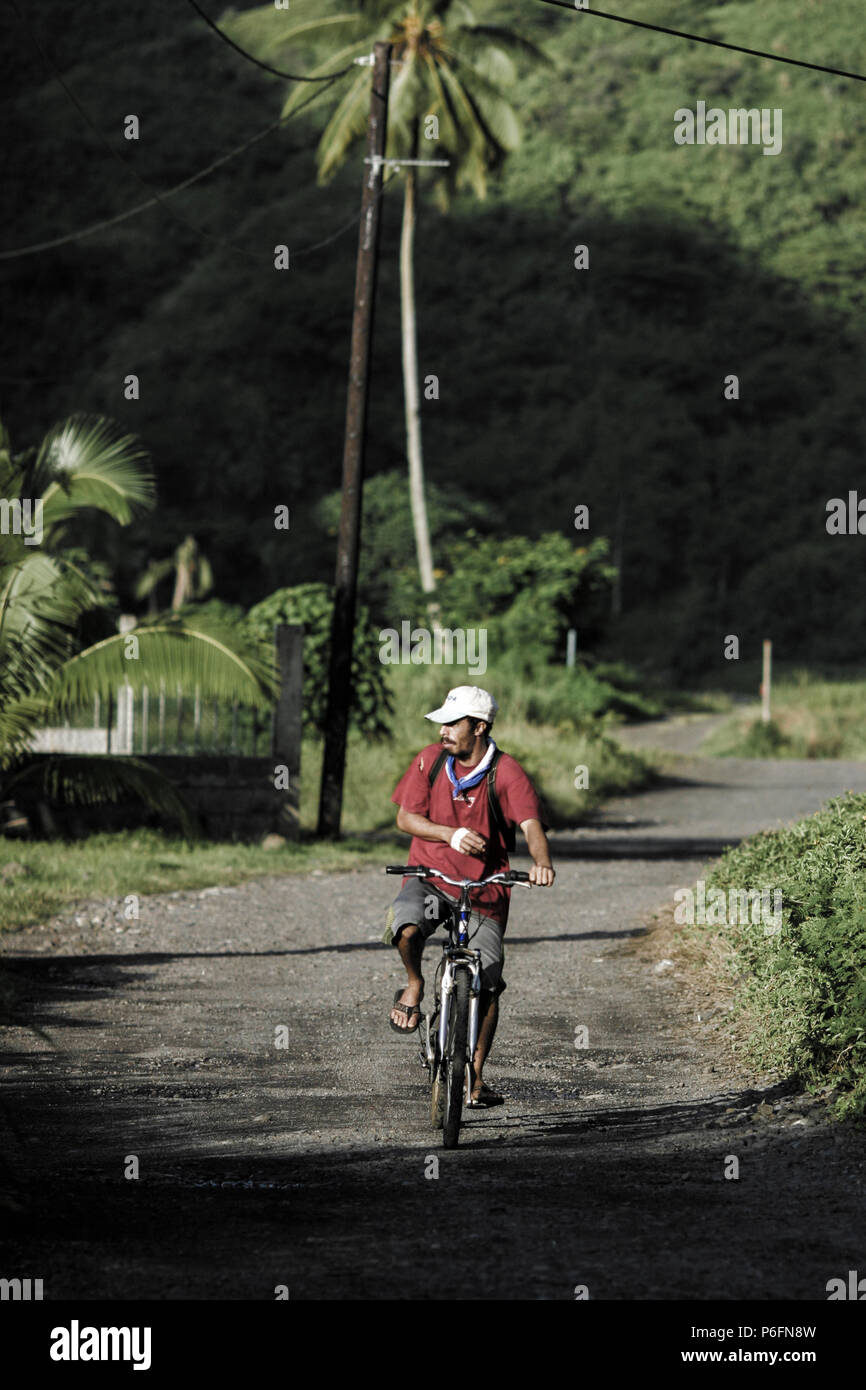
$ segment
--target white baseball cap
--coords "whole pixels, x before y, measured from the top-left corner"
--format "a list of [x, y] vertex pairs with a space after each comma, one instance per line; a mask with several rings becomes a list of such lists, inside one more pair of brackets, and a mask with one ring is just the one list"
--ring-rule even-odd
[[467, 717], [486, 721], [492, 724], [498, 709], [497, 701], [486, 691], [476, 686], [461, 686], [450, 690], [442, 707], [427, 714], [426, 718], [439, 723], [449, 723]]

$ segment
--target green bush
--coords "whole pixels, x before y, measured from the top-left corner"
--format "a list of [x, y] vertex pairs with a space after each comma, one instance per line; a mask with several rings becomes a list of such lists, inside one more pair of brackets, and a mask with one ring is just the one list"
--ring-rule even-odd
[[753, 721], [746, 730], [743, 736], [732, 744], [726, 755], [750, 758], [761, 758], [805, 755], [795, 747], [777, 723], [772, 719], [766, 722], [759, 720]]
[[609, 544], [601, 537], [586, 547], [576, 547], [567, 536], [553, 532], [534, 540], [521, 536], [481, 538], [471, 531], [453, 544], [449, 556], [449, 572], [441, 579], [436, 596], [448, 625], [487, 629], [490, 657], [509, 655], [512, 666], [527, 674], [564, 655], [567, 628], [585, 629], [593, 618], [597, 596], [608, 589], [615, 572], [606, 559]]
[[731, 971], [743, 977], [738, 1000], [755, 1021], [747, 1049], [752, 1060], [812, 1084], [832, 1084], [840, 1094], [839, 1113], [862, 1115], [866, 1109], [866, 794], [849, 794], [831, 801], [816, 814], [782, 830], [761, 833], [726, 853], [707, 881], [718, 889], [780, 889], [782, 896], [782, 925], [779, 933], [767, 933], [762, 923], [723, 928]]
[[[364, 481], [358, 583], [360, 596], [373, 615], [381, 617], [385, 626], [394, 625], [395, 614], [404, 617], [424, 612], [426, 599], [420, 586], [407, 471], [378, 474]], [[425, 489], [429, 527], [434, 564], [439, 564], [450, 546], [455, 527], [463, 531], [469, 526], [488, 530], [497, 514], [489, 503], [470, 496], [456, 487], [442, 487], [428, 480]], [[316, 508], [316, 521], [329, 537], [336, 538], [342, 502], [342, 491], [338, 490], [322, 498]]]
[[[274, 626], [279, 623], [303, 624], [305, 630], [304, 643], [303, 725], [305, 732], [325, 733], [331, 619], [333, 607], [332, 593], [327, 585], [310, 583], [278, 590], [250, 610], [245, 620], [247, 628], [256, 639], [263, 642], [272, 640]], [[366, 608], [360, 607], [357, 615], [352, 663], [353, 695], [349, 727], [374, 738], [387, 737], [393, 704], [379, 656], [380, 643], [377, 628], [371, 623]]]
[[[608, 715], [629, 719], [646, 719], [661, 716], [663, 706], [636, 688], [626, 689], [619, 684], [620, 668], [589, 667], [579, 664], [572, 668], [547, 669], [544, 680], [536, 683], [526, 701], [526, 717], [530, 722], [556, 724], [563, 728], [583, 729]], [[616, 683], [600, 674], [604, 670], [609, 670]]]

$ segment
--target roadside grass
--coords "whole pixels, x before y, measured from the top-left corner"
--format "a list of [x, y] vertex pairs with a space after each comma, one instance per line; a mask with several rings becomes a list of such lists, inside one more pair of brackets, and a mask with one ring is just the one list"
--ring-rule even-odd
[[772, 690], [772, 719], [767, 725], [754, 718], [754, 708], [733, 716], [702, 745], [701, 754], [723, 757], [831, 758], [861, 760], [866, 758], [866, 676], [833, 679], [800, 670], [778, 681]]
[[[379, 743], [354, 734], [349, 739], [344, 796], [343, 839], [337, 842], [315, 840], [323, 743], [307, 738], [302, 747], [301, 804], [301, 840], [267, 851], [258, 844], [202, 841], [191, 844], [155, 829], [95, 834], [79, 841], [0, 839], [0, 931], [44, 920], [70, 904], [100, 897], [120, 901], [128, 896], [238, 883], [250, 878], [276, 874], [338, 871], [402, 860], [410, 841], [395, 829], [396, 808], [389, 798], [411, 759], [425, 744], [438, 741], [438, 725], [424, 719], [425, 712], [441, 704], [450, 683], [460, 683], [461, 674], [421, 668], [398, 668], [391, 674], [396, 708], [390, 740]], [[646, 758], [624, 749], [606, 734], [607, 720], [584, 716], [560, 717], [557, 723], [527, 723], [527, 705], [555, 696], [501, 672], [484, 677], [500, 697], [504, 713], [494, 728], [497, 742], [522, 762], [544, 797], [552, 827], [578, 823], [604, 797], [646, 786], [655, 774]], [[575, 767], [585, 766], [590, 785], [575, 790]]]
[[782, 898], [781, 928], [777, 932], [751, 920], [722, 926], [683, 925], [678, 929], [701, 963], [722, 971], [732, 996], [730, 1027], [742, 1041], [737, 1048], [746, 1061], [762, 1070], [773, 1070], [815, 1090], [829, 1086], [835, 1090], [838, 1115], [862, 1117], [866, 1111], [866, 794], [849, 793], [827, 803], [819, 812], [781, 830], [762, 832], [727, 852], [707, 877], [707, 890], [780, 890]]
[[[440, 706], [450, 685], [482, 681], [502, 706], [492, 732], [497, 745], [520, 760], [544, 798], [554, 826], [576, 824], [604, 799], [649, 785], [654, 776], [654, 766], [646, 757], [621, 747], [609, 734], [613, 716], [595, 717], [569, 711], [567, 700], [560, 692], [540, 691], [537, 684], [491, 668], [483, 677], [422, 667], [394, 667], [390, 678], [396, 703], [390, 740], [379, 743], [352, 733], [347, 754], [343, 825], [347, 833], [360, 833], [393, 828], [396, 808], [390, 799], [396, 785], [416, 753], [427, 744], [438, 742], [440, 726], [424, 718], [426, 712]], [[301, 827], [312, 831], [317, 819], [322, 750], [321, 740], [307, 739], [302, 747]], [[589, 787], [576, 790], [576, 767], [586, 767]], [[556, 720], [540, 722], [537, 710], [546, 703]]]
[[399, 849], [398, 840], [376, 843], [350, 838], [336, 843], [327, 841], [290, 843], [273, 852], [256, 844], [199, 842], [192, 844], [156, 830], [142, 830], [94, 834], [77, 841], [0, 841], [0, 930], [12, 929], [44, 920], [78, 902], [105, 898], [121, 903], [130, 894], [141, 895], [240, 883], [244, 880], [276, 874], [347, 870], [387, 861]]

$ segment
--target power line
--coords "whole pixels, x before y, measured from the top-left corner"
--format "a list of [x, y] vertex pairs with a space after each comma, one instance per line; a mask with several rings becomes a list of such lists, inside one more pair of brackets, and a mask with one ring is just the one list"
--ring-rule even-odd
[[622, 16], [575, 6], [572, 0], [538, 0], [543, 3], [567, 10], [573, 14], [591, 15], [630, 26], [684, 39], [696, 43], [720, 48], [790, 65], [866, 83], [866, 75], [855, 73], [734, 44]]
[[[16, 259], [68, 244], [113, 227], [156, 205], [164, 205], [164, 200], [199, 181], [267, 136], [283, 124], [282, 119], [272, 123], [243, 144], [236, 147], [204, 169], [166, 190], [113, 217], [101, 220], [77, 231], [52, 239], [0, 252], [0, 261]], [[169, 210], [172, 216], [199, 235], [204, 236], [213, 241], [228, 245], [177, 216], [173, 210]]]
[[[81, 230], [52, 240], [25, 247], [0, 252], [0, 260], [9, 260], [25, 256], [73, 242], [122, 222], [161, 202], [163, 197], [171, 196], [207, 174], [274, 130], [282, 122], [276, 122], [255, 136], [243, 146], [238, 147], [204, 170], [168, 190], [162, 195], [148, 200], [110, 219], [104, 220]], [[361, 213], [355, 213], [353, 217], [327, 238], [312, 245], [290, 253], [294, 256], [307, 255], [332, 243], [360, 221]], [[249, 252], [221, 240], [219, 244], [255, 259], [261, 258], [258, 253]], [[382, 198], [385, 190], [398, 177], [395, 173], [385, 181], [377, 197]], [[12, 378], [0, 378], [0, 381], [10, 382]], [[35, 380], [53, 380], [57, 378], [40, 378]], [[208, 233], [200, 232], [204, 236], [209, 237]]]
[[[323, 240], [318, 242], [313, 245], [290, 253], [295, 257], [308, 255], [331, 244], [357, 224], [363, 215], [363, 209], [355, 214], [335, 232]], [[400, 172], [396, 171], [383, 181], [383, 185], [372, 201], [376, 204], [384, 195], [385, 191], [398, 176]]]
[[[313, 245], [296, 250], [291, 250], [290, 254], [294, 258], [311, 254], [335, 242], [359, 222], [364, 214], [362, 210], [355, 214], [332, 234]], [[0, 376], [0, 386], [34, 386], [39, 384], [52, 383], [68, 378], [69, 372], [67, 368], [64, 372], [52, 376], [16, 377]], [[376, 203], [383, 197], [386, 189], [399, 177], [400, 171], [396, 170], [385, 179], [380, 190], [375, 196]], [[136, 358], [136, 364], [140, 367], [143, 362], [157, 361], [159, 357], [152, 354], [144, 359]], [[131, 216], [133, 211], [123, 216]], [[0, 253], [1, 257], [10, 253]]]
[[354, 68], [354, 64], [350, 64], [336, 73], [325, 76], [308, 76], [289, 73], [275, 68], [254, 56], [229, 37], [200, 6], [196, 0], [187, 0], [190, 5], [219, 38], [241, 56], [261, 69], [275, 76], [292, 81], [307, 82], [319, 82], [326, 81], [330, 77], [343, 76]]
[[149, 200], [113, 218], [100, 221], [74, 234], [0, 253], [0, 260], [7, 260], [53, 248], [109, 228], [157, 204], [162, 205], [171, 217], [181, 225], [214, 244], [244, 256], [257, 259], [257, 253], [252, 253], [202, 229], [171, 209], [164, 200], [201, 179], [253, 145], [307, 107], [322, 92], [339, 79], [340, 73], [330, 75], [327, 80], [328, 86], [313, 93], [293, 111], [289, 117], [281, 117], [242, 145], [237, 147], [195, 175], [164, 192], [157, 191], [124, 159], [107, 139], [57, 68], [30, 25], [25, 21], [15, 0], [10, 0], [14, 12], [26, 29], [35, 47], [67, 97], [113, 158], [153, 195]]

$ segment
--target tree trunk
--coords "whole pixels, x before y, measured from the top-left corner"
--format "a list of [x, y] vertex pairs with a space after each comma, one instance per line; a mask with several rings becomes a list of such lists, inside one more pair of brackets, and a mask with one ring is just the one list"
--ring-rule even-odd
[[[434, 594], [435, 584], [425, 494], [420, 421], [413, 257], [416, 189], [416, 170], [410, 166], [406, 170], [406, 178], [400, 252], [402, 351], [410, 500], [421, 586], [425, 594]], [[439, 608], [434, 601], [427, 606], [435, 630], [439, 624]]]

